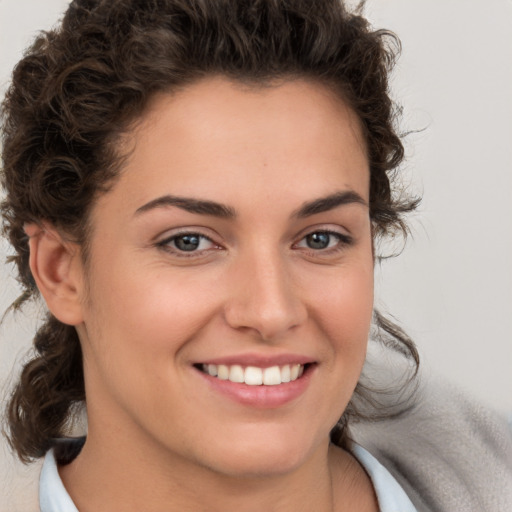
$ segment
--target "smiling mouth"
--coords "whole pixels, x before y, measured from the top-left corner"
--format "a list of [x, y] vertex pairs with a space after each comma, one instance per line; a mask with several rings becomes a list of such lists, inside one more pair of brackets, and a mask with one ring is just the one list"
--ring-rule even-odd
[[252, 366], [213, 364], [202, 364], [196, 365], [196, 368], [212, 377], [222, 380], [230, 381], [234, 383], [243, 383], [250, 386], [274, 386], [295, 381], [301, 377], [310, 364], [296, 364], [287, 364], [279, 366], [277, 365], [264, 368]]

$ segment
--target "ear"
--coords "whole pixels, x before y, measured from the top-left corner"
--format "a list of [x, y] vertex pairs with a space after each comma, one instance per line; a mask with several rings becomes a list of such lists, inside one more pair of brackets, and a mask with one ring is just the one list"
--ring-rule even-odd
[[75, 326], [83, 322], [82, 311], [83, 271], [79, 248], [77, 244], [64, 240], [57, 230], [47, 225], [25, 224], [25, 231], [29, 238], [30, 257], [29, 262], [31, 271], [38, 288], [45, 300], [49, 310], [62, 323]]

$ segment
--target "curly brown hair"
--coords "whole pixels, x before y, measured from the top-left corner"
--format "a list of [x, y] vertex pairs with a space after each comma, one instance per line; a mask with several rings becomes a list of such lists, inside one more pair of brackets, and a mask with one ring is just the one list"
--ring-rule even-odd
[[[360, 13], [349, 11], [337, 0], [77, 0], [71, 3], [59, 27], [39, 35], [15, 69], [2, 108], [3, 169], [1, 179], [7, 196], [2, 204], [3, 230], [16, 252], [9, 260], [16, 264], [24, 292], [13, 306], [18, 307], [27, 299], [39, 296], [29, 266], [28, 238], [24, 230], [25, 223], [49, 223], [81, 245], [84, 259], [87, 251], [89, 213], [97, 197], [113, 184], [123, 161], [115, 143], [142, 114], [149, 100], [158, 92], [171, 92], [213, 74], [259, 86], [278, 79], [303, 77], [333, 88], [359, 117], [366, 140], [370, 167], [370, 213], [375, 237], [406, 231], [403, 214], [415, 208], [417, 202], [393, 196], [391, 183], [405, 152], [394, 126], [396, 110], [389, 96], [388, 76], [400, 47], [396, 36], [386, 31], [374, 31]], [[24, 367], [7, 409], [10, 443], [24, 462], [42, 456], [64, 432], [64, 428], [75, 406], [85, 400], [81, 349], [75, 327], [62, 324], [50, 314], [34, 338], [36, 355]], [[386, 340], [418, 364], [418, 355], [412, 342], [391, 323], [376, 315], [376, 323], [389, 334]], [[335, 437], [341, 444], [348, 418], [359, 414], [351, 404], [340, 421]], [[359, 385], [355, 394], [365, 392]]]

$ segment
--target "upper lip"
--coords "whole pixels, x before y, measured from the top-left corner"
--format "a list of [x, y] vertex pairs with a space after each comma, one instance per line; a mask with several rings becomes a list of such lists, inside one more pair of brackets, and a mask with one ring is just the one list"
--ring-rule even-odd
[[246, 354], [232, 355], [207, 359], [195, 362], [194, 364], [203, 364], [224, 365], [229, 366], [236, 365], [240, 365], [245, 367], [250, 366], [265, 368], [275, 366], [281, 366], [289, 364], [299, 364], [304, 365], [310, 363], [315, 363], [314, 359], [308, 356], [297, 354], [289, 354], [270, 355], [254, 354]]

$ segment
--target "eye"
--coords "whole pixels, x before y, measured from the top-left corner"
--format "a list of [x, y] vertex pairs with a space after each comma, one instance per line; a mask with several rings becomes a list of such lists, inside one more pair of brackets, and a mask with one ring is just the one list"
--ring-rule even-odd
[[350, 244], [352, 240], [349, 236], [341, 233], [330, 231], [316, 231], [311, 233], [310, 233], [300, 240], [296, 245], [296, 247], [301, 247], [311, 249], [315, 251], [319, 251], [333, 249], [340, 249], [344, 246]]
[[216, 244], [209, 238], [204, 235], [197, 233], [179, 233], [181, 234], [174, 235], [158, 243], [158, 246], [170, 251], [177, 253], [191, 253], [204, 251], [216, 247]]
[[308, 247], [312, 249], [325, 249], [329, 247], [334, 237], [330, 233], [322, 232], [317, 232], [309, 234], [305, 238], [305, 242]]

